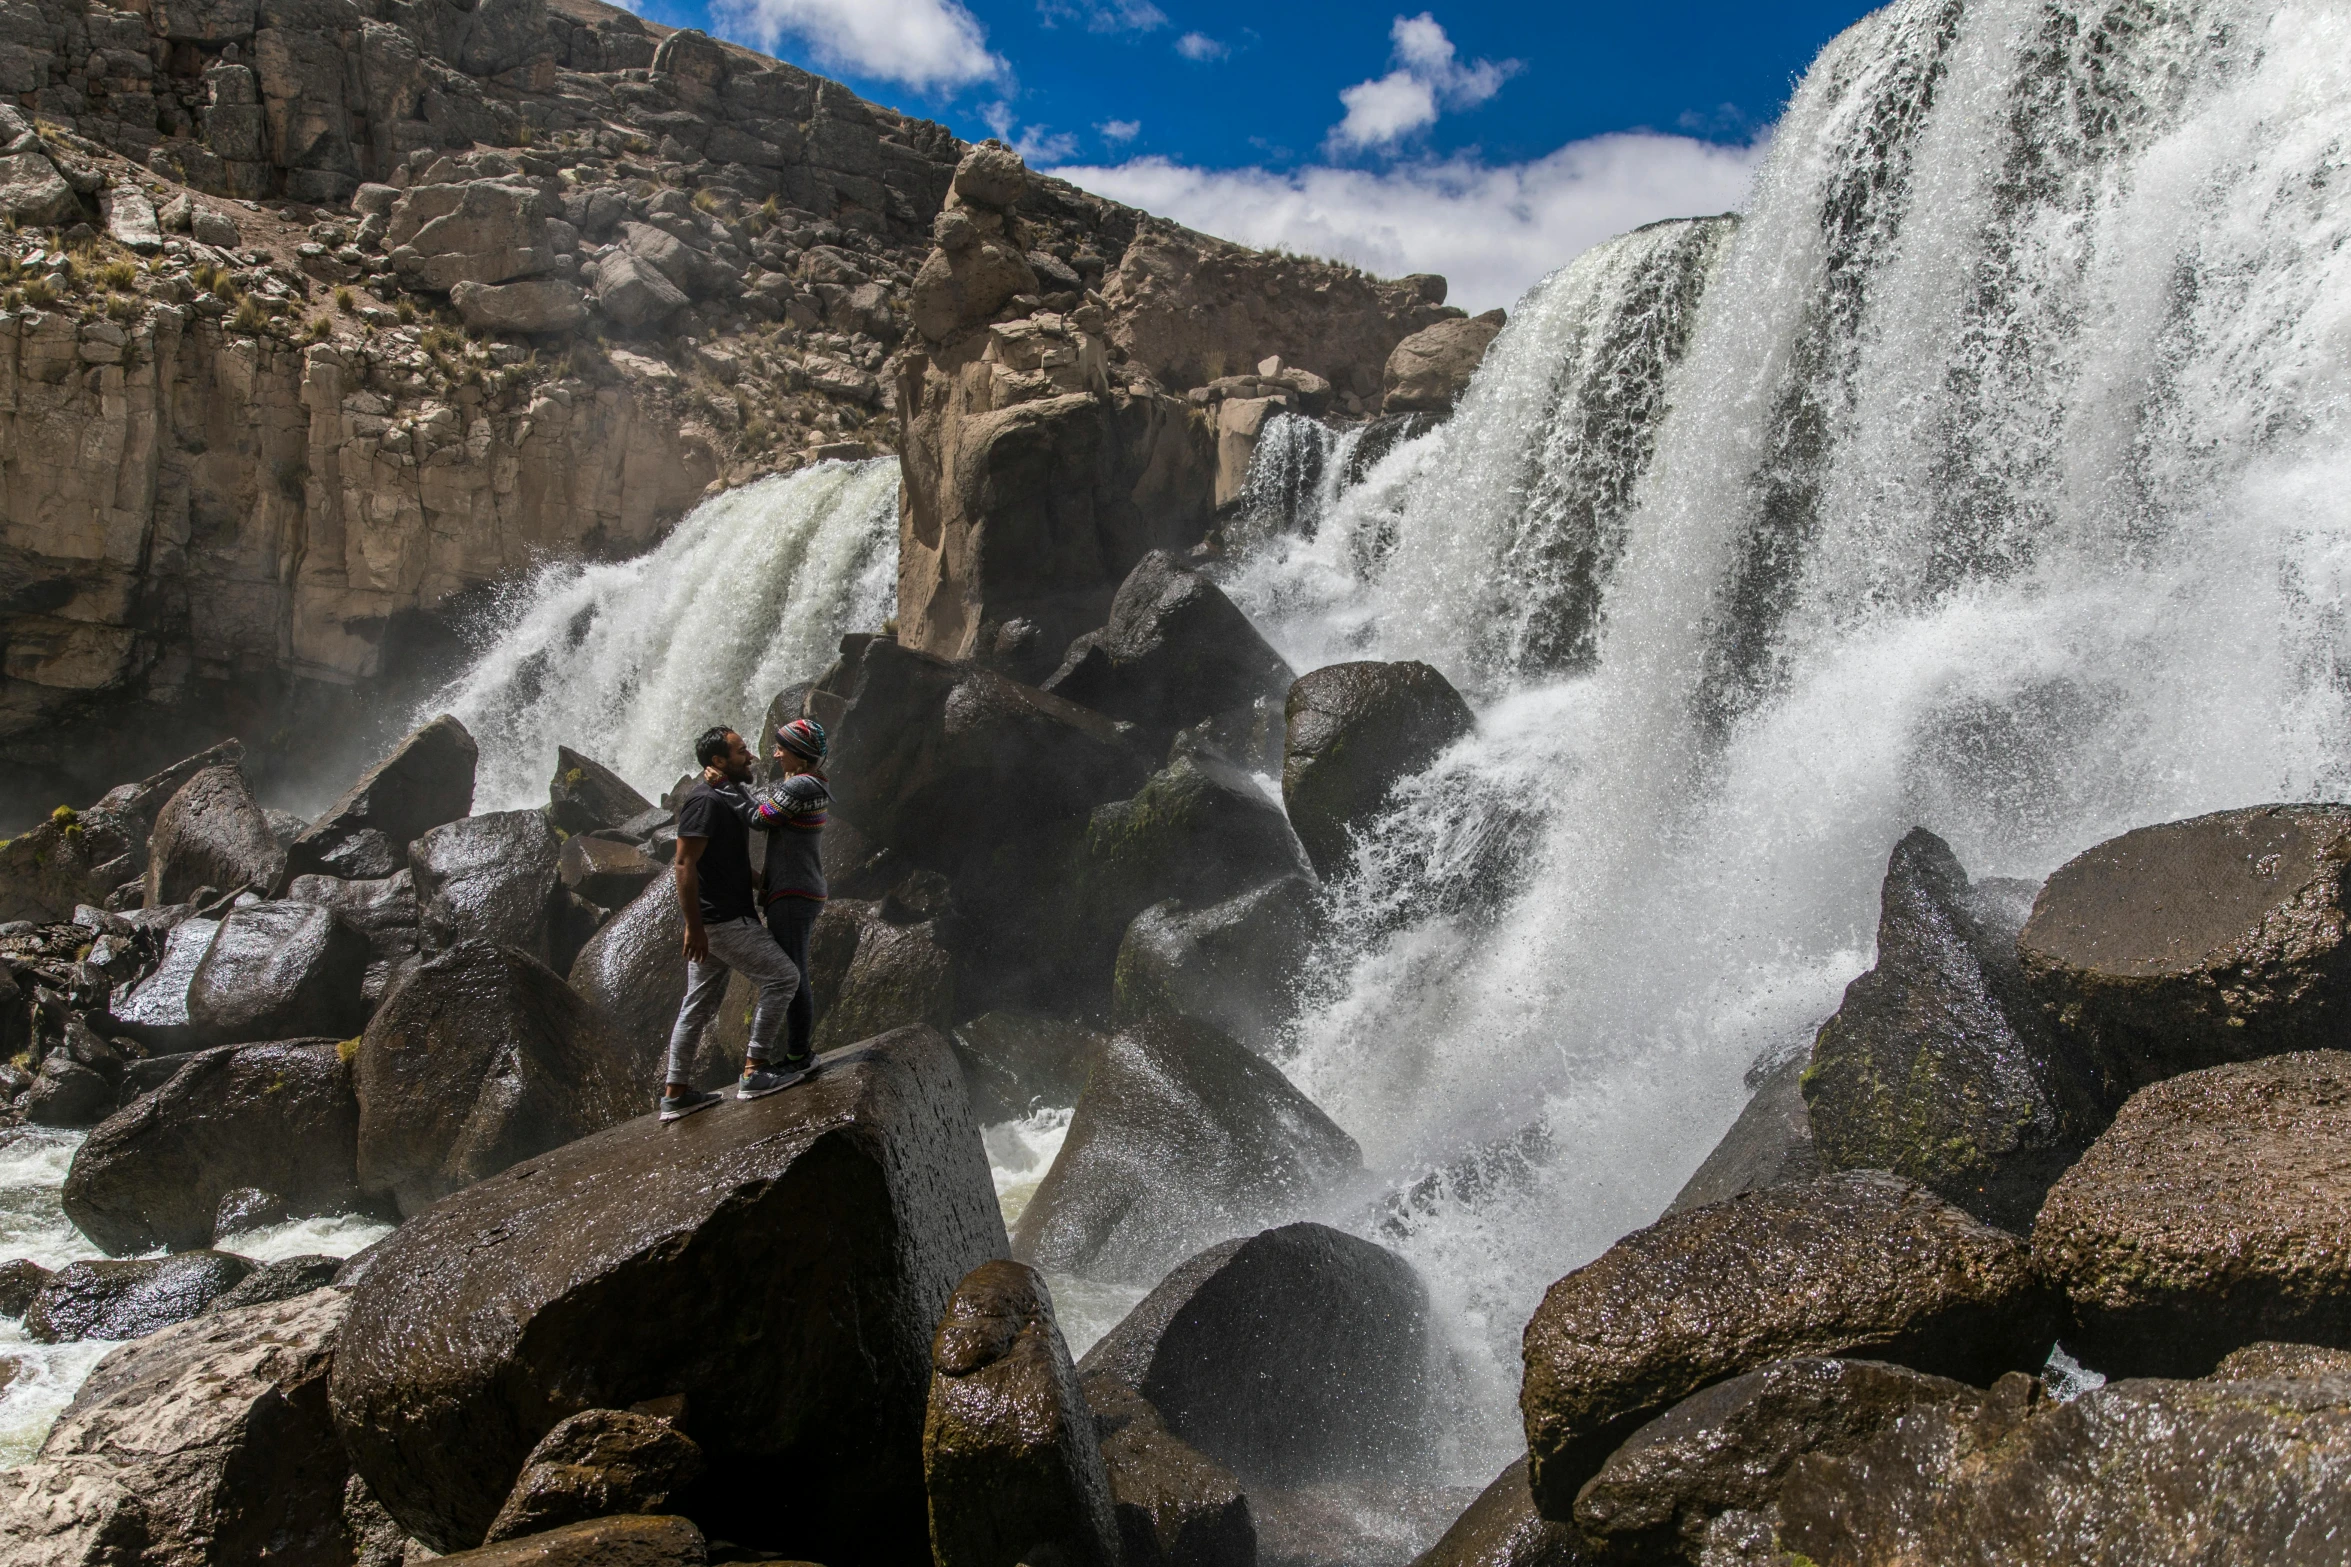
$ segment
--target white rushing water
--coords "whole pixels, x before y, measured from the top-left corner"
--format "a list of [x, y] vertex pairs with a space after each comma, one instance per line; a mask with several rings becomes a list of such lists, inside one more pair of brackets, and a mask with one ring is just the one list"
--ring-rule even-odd
[[[59, 1205], [59, 1192], [83, 1133], [24, 1126], [10, 1131], [0, 1143], [0, 1259], [26, 1258], [49, 1270], [105, 1255], [76, 1230]], [[89, 1340], [50, 1345], [29, 1338], [19, 1318], [0, 1317], [0, 1361], [15, 1362], [17, 1372], [0, 1393], [0, 1469], [29, 1459], [89, 1373], [117, 1344], [109, 1340]], [[304, 1255], [347, 1256], [389, 1233], [390, 1225], [352, 1215], [293, 1221], [232, 1236], [219, 1243], [222, 1248], [264, 1263]]]
[[543, 804], [559, 745], [569, 745], [612, 768], [651, 800], [691, 768], [691, 739], [714, 723], [754, 729], [779, 689], [821, 674], [847, 631], [878, 629], [895, 608], [898, 466], [894, 458], [828, 463], [734, 489], [699, 505], [653, 551], [624, 563], [549, 564], [508, 593], [480, 658], [426, 705], [423, 716], [452, 711], [480, 746], [476, 811]]
[[1404, 1196], [1364, 1228], [1408, 1254], [1429, 1283], [1465, 1374], [1453, 1461], [1480, 1479], [1516, 1452], [1517, 1336], [1546, 1284], [1657, 1214], [1734, 1117], [1756, 1058], [1801, 1048], [1869, 957], [1886, 852], [1915, 823], [1942, 834], [1974, 874], [2037, 876], [2125, 827], [2258, 801], [2343, 796], [2351, 755], [2344, 618], [2351, 520], [2351, 12], [2332, 0], [1897, 0], [1827, 48], [1790, 106], [1743, 222], [1659, 226], [1589, 254], [1529, 294], [1450, 425], [1387, 454], [1302, 537], [1269, 538], [1233, 566], [1231, 589], [1301, 670], [1344, 657], [1426, 658], [1479, 701], [1483, 730], [1412, 785], [1331, 897], [1345, 921], [1283, 1063]]

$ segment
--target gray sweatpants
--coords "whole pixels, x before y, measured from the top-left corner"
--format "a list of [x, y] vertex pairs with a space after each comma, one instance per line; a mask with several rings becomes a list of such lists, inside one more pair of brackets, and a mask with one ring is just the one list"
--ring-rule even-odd
[[688, 964], [687, 990], [670, 1038], [665, 1082], [690, 1083], [697, 1043], [703, 1031], [719, 1011], [732, 972], [739, 972], [759, 986], [747, 1053], [755, 1061], [767, 1061], [773, 1043], [785, 1025], [788, 1010], [800, 983], [797, 968], [757, 918], [745, 917], [733, 921], [705, 924], [709, 958]]

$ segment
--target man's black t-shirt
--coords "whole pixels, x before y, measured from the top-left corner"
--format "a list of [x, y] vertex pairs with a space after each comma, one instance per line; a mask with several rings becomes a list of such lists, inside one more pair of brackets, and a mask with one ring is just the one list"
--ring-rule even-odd
[[727, 797], [704, 781], [696, 784], [683, 801], [679, 814], [679, 837], [708, 839], [698, 864], [700, 910], [706, 924], [756, 917], [748, 848], [748, 830]]

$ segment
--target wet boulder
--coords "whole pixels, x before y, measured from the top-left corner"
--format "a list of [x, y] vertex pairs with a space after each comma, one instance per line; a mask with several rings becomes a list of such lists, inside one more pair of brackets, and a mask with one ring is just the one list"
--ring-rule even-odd
[[157, 815], [147, 854], [145, 904], [151, 908], [184, 902], [201, 887], [228, 890], [250, 888], [267, 896], [279, 883], [286, 855], [242, 771], [232, 765], [198, 771], [163, 805]]
[[[681, 1394], [708, 1466], [699, 1518], [726, 1539], [813, 1560], [927, 1560], [921, 1445], [935, 1325], [958, 1281], [1005, 1244], [984, 1153], [947, 1042], [928, 1029], [905, 1029], [824, 1058], [815, 1079], [786, 1093], [719, 1108], [665, 1127], [650, 1115], [566, 1145], [453, 1194], [388, 1237], [357, 1281], [333, 1376], [337, 1425], [368, 1487], [403, 1528], [437, 1550], [480, 1541], [537, 1441], [565, 1415]], [[771, 1506], [775, 1476], [791, 1475], [795, 1508]]]
[[1150, 773], [1149, 760], [1111, 720], [1078, 705], [969, 664], [954, 664], [877, 637], [861, 647], [851, 676], [855, 703], [839, 726], [829, 772], [838, 808], [870, 838], [950, 876], [968, 859], [984, 860], [1007, 845], [1031, 842], [1051, 823], [1080, 820], [1097, 804], [1131, 795]]
[[348, 1211], [360, 1202], [355, 1165], [358, 1117], [350, 1064], [335, 1041], [328, 1040], [225, 1047], [190, 1055], [166, 1084], [114, 1113], [77, 1148], [60, 1195], [66, 1214], [89, 1239], [114, 1256], [157, 1249], [181, 1251], [212, 1243], [221, 1202], [233, 1190], [258, 1188], [273, 1194], [283, 1217], [307, 1217]]
[[2027, 998], [2014, 951], [2030, 900], [2025, 884], [1993, 882], [1976, 888], [1943, 840], [1915, 828], [1892, 851], [1883, 885], [1876, 965], [1847, 987], [1841, 1007], [1820, 1029], [1804, 1084], [1809, 1124], [1824, 1169], [1888, 1169], [1918, 1182], [1985, 1221], [2022, 1234], [2050, 1186], [2104, 1125], [2111, 1112], [2095, 1068], [2051, 1028]]
[[285, 1258], [261, 1265], [204, 1309], [204, 1315], [218, 1315], [250, 1307], [294, 1299], [330, 1285], [341, 1266], [341, 1259], [321, 1254], [309, 1254]]
[[[682, 950], [683, 918], [673, 881], [658, 879], [605, 923], [572, 963], [567, 983], [592, 1014], [614, 1033], [635, 1069], [639, 1090], [648, 1095], [660, 1092], [669, 1038], [685, 993], [686, 965]], [[754, 992], [738, 979], [699, 1046], [695, 1062], [695, 1084], [707, 1088], [725, 1084], [739, 1074], [747, 1026], [741, 1021]], [[820, 1004], [834, 989], [830, 982], [817, 985]]]
[[1400, 781], [1421, 771], [1476, 726], [1468, 705], [1439, 672], [1424, 663], [1357, 662], [1327, 666], [1298, 679], [1286, 699], [1282, 788], [1289, 819], [1317, 871], [1326, 878], [1341, 871], [1351, 860], [1350, 833], [1368, 824]]
[[368, 941], [370, 954], [362, 985], [362, 997], [370, 1013], [418, 962], [421, 943], [420, 920], [413, 873], [405, 869], [385, 878], [349, 880], [323, 875], [296, 876], [287, 889], [287, 900], [329, 909]]
[[101, 798], [96, 807], [142, 824], [148, 834], [152, 834], [160, 811], [180, 789], [200, 772], [215, 768], [241, 769], [245, 754], [243, 742], [231, 737], [137, 782], [118, 785]]
[[1094, 1413], [1126, 1567], [1254, 1567], [1258, 1559], [1257, 1534], [1247, 1497], [1233, 1471], [1169, 1432], [1159, 1412], [1133, 1388], [1105, 1374], [1084, 1377], [1081, 1388]]
[[1523, 1456], [1507, 1467], [1416, 1562], [1413, 1567], [1580, 1567], [1602, 1560], [1602, 1554], [1588, 1544], [1572, 1524], [1547, 1519], [1536, 1509], [1528, 1477], [1528, 1462]]
[[2228, 1065], [2167, 1079], [2134, 1095], [2108, 1130], [2052, 1190], [2032, 1233], [2035, 1265], [2067, 1295], [2080, 1326], [2078, 1347], [2092, 1365], [2120, 1374], [2201, 1375], [2236, 1347], [2271, 1338], [2351, 1349], [2351, 1052], [2311, 1051]]
[[218, 1251], [196, 1250], [165, 1257], [118, 1261], [78, 1261], [56, 1270], [36, 1294], [25, 1312], [24, 1329], [29, 1338], [49, 1344], [90, 1338], [131, 1340], [196, 1316], [254, 1270], [251, 1261]]
[[404, 1216], [413, 1216], [447, 1194], [537, 1154], [640, 1114], [648, 1101], [636, 1064], [624, 1043], [550, 969], [520, 950], [467, 941], [422, 964], [368, 1024], [356, 1051], [357, 1175], [362, 1189], [392, 1198]]
[[1073, 643], [1062, 666], [1041, 687], [1098, 712], [1165, 734], [1267, 697], [1280, 701], [1296, 676], [1219, 587], [1164, 549], [1145, 555], [1117, 589], [1107, 624]]
[[1808, 1115], [1803, 1084], [1808, 1058], [1798, 1054], [1766, 1073], [1733, 1126], [1681, 1189], [1666, 1212], [1670, 1215], [1706, 1206], [1744, 1192], [1809, 1180], [1822, 1172]]
[[1631, 1434], [1575, 1499], [1574, 1520], [1588, 1535], [1612, 1546], [1698, 1559], [1713, 1521], [1729, 1511], [1760, 1513], [1771, 1507], [1790, 1468], [1802, 1455], [1848, 1453], [1908, 1410], [1923, 1404], [1972, 1404], [1980, 1395], [1966, 1384], [1866, 1360], [1800, 1359], [1777, 1362], [1697, 1392]]
[[1047, 1270], [1136, 1283], [1153, 1282], [1209, 1238], [1258, 1228], [1303, 1205], [1361, 1167], [1358, 1146], [1267, 1061], [1196, 1020], [1155, 1020], [1123, 1029], [1106, 1044], [1078, 1101], [1061, 1153], [1018, 1220], [1013, 1255]]
[[703, 1471], [701, 1448], [666, 1420], [629, 1410], [591, 1409], [567, 1417], [550, 1430], [532, 1450], [517, 1481], [486, 1534], [492, 1545], [611, 1515], [662, 1513], [672, 1497], [683, 1492]]
[[823, 947], [825, 980], [816, 984], [821, 1013], [814, 1037], [815, 1049], [827, 1050], [913, 1023], [945, 1030], [955, 1013], [956, 963], [940, 938], [935, 920], [892, 922], [887, 904], [844, 902], [825, 911], [823, 939], [812, 938], [812, 970], [817, 970], [816, 949]]
[[288, 901], [251, 903], [228, 913], [192, 974], [187, 994], [188, 1024], [199, 1042], [227, 1044], [309, 1037], [348, 1037], [357, 1034], [365, 1018], [364, 985], [371, 952], [367, 939], [328, 909]]
[[18, 921], [59, 922], [68, 921], [77, 905], [103, 906], [112, 892], [142, 873], [147, 832], [143, 821], [94, 807], [83, 812], [60, 806], [45, 822], [0, 843], [0, 924]]
[[2138, 829], [2088, 850], [2049, 877], [2017, 942], [2025, 978], [2057, 1028], [2084, 1050], [2113, 1085], [2114, 1097], [2180, 1072], [2289, 1051], [2330, 1047], [2340, 1040], [2351, 1005], [2351, 908], [2346, 907], [2344, 875], [2351, 862], [2351, 805], [2270, 805]]
[[1022, 1264], [994, 1259], [964, 1277], [947, 1303], [933, 1345], [933, 1370], [923, 1444], [933, 1558], [942, 1567], [1012, 1567], [1047, 1558], [1079, 1567], [1118, 1567], [1121, 1551], [1097, 1432], [1041, 1277]]
[[285, 1222], [288, 1217], [286, 1201], [280, 1194], [257, 1187], [234, 1187], [222, 1195], [212, 1220], [212, 1234], [216, 1239]]
[[2351, 1378], [2351, 1350], [2299, 1343], [2262, 1341], [2231, 1351], [2209, 1374], [2216, 1379], [2311, 1378], [2316, 1377]]
[[1851, 1352], [1981, 1384], [2009, 1367], [2040, 1364], [2054, 1335], [2055, 1320], [2024, 1243], [1975, 1219], [1912, 1183], [1881, 1172], [1848, 1172], [1761, 1191], [1662, 1219], [1552, 1285], [1525, 1329], [1522, 1396], [1534, 1493], [1546, 1517], [1568, 1518], [1577, 1490], [1631, 1431], [1698, 1389], [1774, 1360]]
[[576, 835], [563, 842], [557, 870], [563, 885], [590, 903], [608, 909], [623, 907], [669, 870], [669, 866], [639, 845], [600, 836]]
[[23, 1100], [24, 1118], [30, 1124], [64, 1128], [91, 1127], [103, 1120], [115, 1103], [116, 1089], [103, 1074], [77, 1061], [63, 1050], [55, 1050], [43, 1059]]
[[519, 810], [466, 817], [423, 833], [410, 847], [424, 952], [430, 956], [468, 940], [518, 949], [543, 962], [566, 968], [572, 954], [555, 952], [564, 890], [559, 872], [562, 843], [543, 811]]
[[2019, 1375], [2006, 1379], [1979, 1403], [1930, 1406], [1911, 1412], [1850, 1453], [1799, 1459], [1779, 1496], [1778, 1545], [1813, 1561], [1874, 1567], [1921, 1562], [1995, 1562], [2023, 1567], [2134, 1567], [2157, 1562], [2295, 1563], [2333, 1561], [2351, 1527], [2351, 1384], [2337, 1379], [2209, 1382], [2121, 1381], [2057, 1404]]
[[556, 769], [549, 785], [548, 819], [564, 833], [574, 835], [618, 827], [651, 809], [651, 804], [609, 768], [581, 753], [559, 745]]
[[1113, 1016], [1122, 1023], [1169, 1016], [1192, 1016], [1259, 1050], [1271, 1045], [1295, 1008], [1298, 983], [1321, 926], [1321, 911], [1313, 885], [1304, 875], [1290, 875], [1205, 907], [1170, 899], [1136, 915], [1119, 947], [1113, 973]]
[[91, 1373], [31, 1460], [0, 1472], [0, 1557], [16, 1563], [348, 1563], [343, 1506], [348, 1467], [326, 1408], [327, 1371], [346, 1299], [339, 1291], [321, 1290], [297, 1298], [184, 1321], [110, 1353]]
[[1418, 1457], [1428, 1342], [1425, 1289], [1408, 1263], [1384, 1248], [1318, 1224], [1298, 1223], [1212, 1246], [1178, 1267], [1084, 1357], [1083, 1374], [1109, 1376], [1138, 1390], [1161, 1413], [1171, 1431], [1255, 1483], [1285, 1486], [1395, 1472]]
[[995, 1010], [957, 1026], [950, 1035], [978, 1120], [988, 1125], [1025, 1116], [1040, 1106], [1072, 1106], [1080, 1095], [1105, 1040], [1102, 1035], [1080, 1025], [1047, 1016]]
[[545, 1532], [436, 1558], [458, 1567], [701, 1567], [707, 1560], [707, 1542], [692, 1520], [679, 1516], [625, 1515], [571, 1524]]
[[198, 1044], [197, 1030], [189, 1015], [189, 992], [197, 969], [212, 943], [221, 922], [211, 919], [187, 918], [169, 928], [157, 967], [127, 992], [110, 998], [109, 1012], [116, 1030], [158, 1051], [180, 1052]]
[[40, 1288], [51, 1276], [51, 1272], [28, 1259], [14, 1259], [0, 1263], [0, 1316], [21, 1318]]
[[389, 755], [369, 769], [287, 849], [286, 876], [321, 873], [365, 880], [390, 875], [405, 866], [407, 845], [434, 827], [462, 818], [471, 811], [477, 751], [473, 738], [453, 716], [443, 715], [405, 737]]

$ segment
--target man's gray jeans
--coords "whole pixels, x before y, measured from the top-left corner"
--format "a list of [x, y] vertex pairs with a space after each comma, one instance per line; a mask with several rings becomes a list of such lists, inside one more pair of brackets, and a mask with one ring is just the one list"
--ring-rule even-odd
[[753, 1061], [767, 1061], [772, 1044], [785, 1025], [788, 1010], [799, 984], [798, 970], [758, 919], [746, 917], [705, 926], [709, 954], [707, 959], [689, 963], [687, 990], [670, 1039], [665, 1083], [691, 1083], [696, 1045], [705, 1027], [717, 1016], [732, 972], [739, 972], [759, 986], [747, 1053]]

